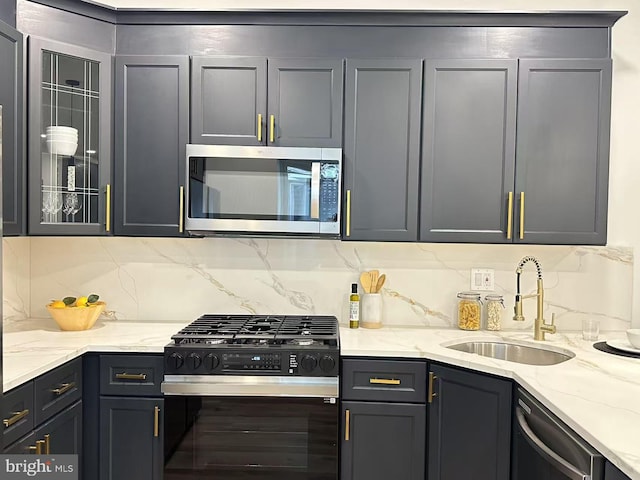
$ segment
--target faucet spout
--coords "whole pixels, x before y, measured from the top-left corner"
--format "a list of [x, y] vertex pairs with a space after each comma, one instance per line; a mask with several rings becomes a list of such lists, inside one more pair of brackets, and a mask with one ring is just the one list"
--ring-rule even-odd
[[[550, 333], [552, 334], [556, 332], [555, 321], [555, 315], [552, 315], [551, 323], [546, 323], [543, 317], [544, 287], [543, 286], [542, 269], [538, 260], [532, 256], [525, 256], [518, 264], [516, 270], [517, 280], [517, 286], [514, 309], [514, 315], [513, 319], [516, 321], [525, 321], [522, 308], [522, 301], [527, 298], [537, 298], [537, 314], [534, 323], [534, 340], [545, 340], [545, 333]], [[537, 293], [523, 296], [520, 290], [520, 277], [523, 271], [523, 266], [529, 262], [535, 263], [537, 273]]]

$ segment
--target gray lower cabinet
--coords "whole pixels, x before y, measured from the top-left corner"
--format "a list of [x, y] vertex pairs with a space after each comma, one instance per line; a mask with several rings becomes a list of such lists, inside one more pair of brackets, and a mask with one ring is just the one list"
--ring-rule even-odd
[[631, 480], [631, 479], [611, 463], [607, 460], [605, 463], [605, 469], [604, 480]]
[[513, 235], [512, 221], [509, 217], [508, 197], [513, 196], [515, 165], [516, 106], [517, 88], [517, 59], [443, 59], [425, 61], [425, 70], [423, 94], [423, 130], [420, 219], [420, 240], [434, 242], [512, 243]]
[[24, 165], [24, 128], [23, 124], [24, 114], [23, 76], [24, 72], [23, 57], [23, 37], [21, 33], [4, 23], [0, 22], [0, 87], [0, 130], [1, 134], [0, 143], [1, 148], [0, 157], [2, 165], [2, 236], [26, 234], [26, 169]]
[[257, 145], [311, 147], [340, 147], [342, 143], [342, 112], [343, 68], [342, 59], [305, 58], [226, 57], [194, 56], [192, 60], [191, 143], [230, 145]]
[[184, 181], [186, 173], [186, 147], [189, 129], [189, 60], [187, 56], [117, 56], [115, 82], [115, 122], [117, 126], [115, 137], [115, 182], [113, 190], [114, 214], [114, 234], [119, 235], [156, 236], [183, 236], [184, 227]]
[[428, 480], [443, 480], [472, 478], [476, 480], [506, 480], [510, 479], [512, 383], [509, 381], [474, 372], [438, 365], [430, 364], [429, 372], [428, 425]]
[[112, 110], [112, 54], [40, 38], [29, 37], [28, 97], [29, 101], [29, 156], [28, 161], [29, 183], [29, 234], [44, 235], [104, 235], [110, 231], [110, 215], [109, 192], [111, 180]]
[[3, 438], [5, 447], [4, 452], [10, 454], [78, 454], [82, 462], [83, 443], [82, 361], [78, 358], [56, 368], [6, 393], [2, 407], [4, 426]]
[[606, 235], [611, 82], [611, 59], [523, 59], [519, 61], [515, 194], [515, 242], [539, 244], [588, 244], [605, 245]]
[[344, 164], [345, 206], [342, 240], [399, 241], [416, 241], [418, 237], [418, 214], [422, 59], [347, 59], [345, 86]]
[[342, 361], [341, 388], [342, 395], [341, 414], [342, 422], [340, 479], [345, 480], [387, 480], [393, 478], [408, 480], [425, 480], [426, 428], [425, 382], [426, 374], [426, 361], [405, 361], [386, 359], [346, 359]]

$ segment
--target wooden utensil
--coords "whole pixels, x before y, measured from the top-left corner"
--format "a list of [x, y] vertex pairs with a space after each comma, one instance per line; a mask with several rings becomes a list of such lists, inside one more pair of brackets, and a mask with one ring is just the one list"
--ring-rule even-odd
[[384, 274], [380, 275], [377, 281], [374, 293], [379, 293], [383, 286], [386, 280], [386, 276], [387, 275]]
[[369, 273], [370, 272], [362, 272], [360, 276], [360, 282], [365, 293], [371, 293], [372, 284], [371, 281], [371, 277]]
[[372, 270], [369, 272], [371, 279], [371, 288], [369, 293], [376, 293], [375, 288], [376, 288], [379, 275], [379, 271], [377, 270]]

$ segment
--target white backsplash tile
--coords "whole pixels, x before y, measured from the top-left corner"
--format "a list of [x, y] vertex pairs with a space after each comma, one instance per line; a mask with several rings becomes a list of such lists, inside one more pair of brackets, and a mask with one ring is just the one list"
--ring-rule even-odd
[[[98, 292], [112, 316], [120, 320], [153, 321], [189, 321], [204, 313], [317, 314], [336, 315], [341, 322], [346, 322], [350, 284], [358, 281], [360, 271], [376, 268], [388, 276], [383, 292], [384, 325], [455, 326], [456, 292], [469, 289], [470, 267], [494, 268], [496, 291], [505, 295], [505, 329], [530, 329], [535, 315], [535, 300], [525, 300], [525, 322], [511, 321], [516, 282], [515, 267], [524, 255], [535, 255], [542, 265], [545, 290], [545, 319], [555, 312], [558, 330], [578, 330], [584, 317], [599, 317], [603, 331], [629, 329], [631, 314], [633, 257], [631, 248], [347, 242], [313, 239], [215, 238], [171, 239], [163, 238], [31, 237], [4, 239], [4, 318], [46, 317], [45, 304], [53, 298]], [[536, 285], [535, 267], [526, 264], [522, 279], [523, 293], [534, 293]]]

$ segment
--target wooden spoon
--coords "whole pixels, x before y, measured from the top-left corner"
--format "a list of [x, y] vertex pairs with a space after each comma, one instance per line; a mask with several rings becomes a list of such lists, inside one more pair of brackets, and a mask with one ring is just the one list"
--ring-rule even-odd
[[371, 277], [369, 273], [370, 272], [362, 272], [360, 276], [360, 282], [362, 286], [365, 293], [371, 293], [372, 284], [371, 281]]
[[379, 275], [379, 271], [377, 270], [372, 270], [369, 272], [371, 279], [371, 288], [369, 293], [376, 293], [375, 287], [376, 288]]
[[383, 286], [386, 280], [386, 276], [387, 275], [383, 274], [378, 278], [374, 292], [377, 293], [379, 293]]

